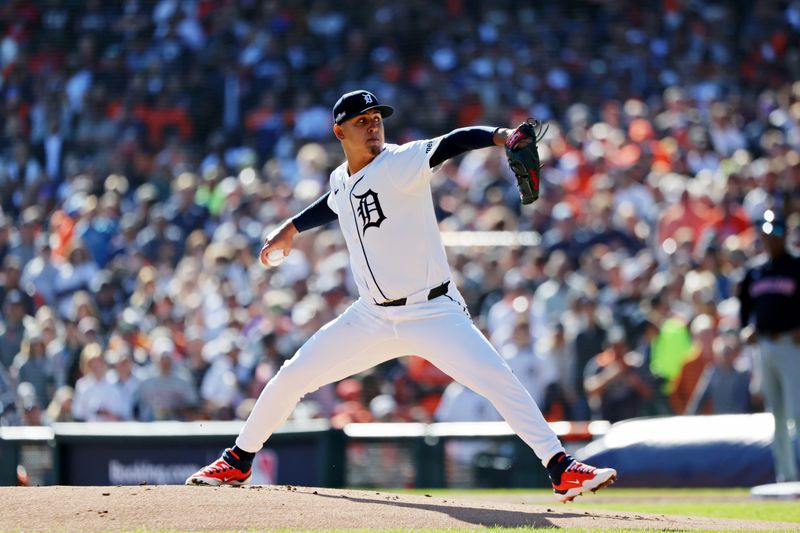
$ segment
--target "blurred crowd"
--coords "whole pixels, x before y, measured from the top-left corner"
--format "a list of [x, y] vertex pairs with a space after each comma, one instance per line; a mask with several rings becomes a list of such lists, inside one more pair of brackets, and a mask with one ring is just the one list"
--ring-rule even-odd
[[[477, 124], [513, 126], [531, 115], [550, 124], [540, 150], [544, 162], [542, 198], [522, 209], [501, 149], [479, 150], [447, 162], [434, 181], [434, 200], [443, 231], [535, 231], [539, 243], [528, 246], [449, 246], [450, 261], [473, 317], [551, 419], [618, 420], [646, 414], [747, 412], [762, 409], [755, 351], [739, 342], [736, 288], [747, 262], [762, 251], [756, 227], [768, 207], [787, 219], [789, 248], [800, 245], [800, 2], [675, 0], [602, 2], [573, 0], [530, 4], [500, 0], [405, 1], [401, 2], [209, 0], [7, 0], [0, 9], [0, 424], [35, 425], [66, 421], [244, 419], [264, 384], [310, 335], [348, 306], [356, 294], [337, 224], [299, 235], [296, 248], [279, 268], [263, 269], [255, 258], [266, 232], [326, 191], [328, 174], [343, 158], [331, 130], [331, 104], [345, 91], [365, 87], [398, 110], [386, 123], [387, 141], [399, 143]], [[497, 420], [493, 407], [418, 357], [392, 361], [304, 397], [293, 418], [328, 418], [338, 425], [353, 421]]]

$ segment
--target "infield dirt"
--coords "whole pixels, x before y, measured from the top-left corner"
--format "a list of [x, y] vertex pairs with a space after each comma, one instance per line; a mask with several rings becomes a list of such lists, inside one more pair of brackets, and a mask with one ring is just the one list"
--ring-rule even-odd
[[451, 528], [472, 530], [495, 526], [512, 527], [591, 528], [669, 530], [794, 530], [798, 524], [584, 510], [556, 503], [549, 505], [476, 500], [461, 496], [452, 497], [397, 494], [381, 492], [283, 486], [220, 487], [146, 486], [116, 487], [0, 487], [0, 531], [209, 531], [293, 529], [302, 530], [351, 529], [402, 529]]

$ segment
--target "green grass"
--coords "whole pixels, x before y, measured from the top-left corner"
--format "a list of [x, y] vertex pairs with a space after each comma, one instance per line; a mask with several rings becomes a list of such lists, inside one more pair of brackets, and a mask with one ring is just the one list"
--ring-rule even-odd
[[[594, 495], [585, 495], [566, 505], [577, 509], [632, 512], [656, 514], [789, 522], [800, 522], [800, 503], [796, 500], [763, 500], [750, 498], [748, 489], [621, 489], [611, 488]], [[560, 510], [562, 505], [553, 500], [551, 491], [544, 489], [515, 489], [413, 490], [403, 491], [389, 488], [386, 492], [403, 492], [417, 494], [427, 494], [440, 497], [460, 497], [485, 501], [493, 500], [541, 505]]]
[[621, 502], [600, 504], [588, 503], [577, 503], [576, 507], [588, 509], [633, 512], [657, 514], [740, 519], [791, 522], [800, 522], [800, 506], [795, 502], [761, 502], [747, 503], [717, 502], [712, 504], [706, 503], [627, 503]]

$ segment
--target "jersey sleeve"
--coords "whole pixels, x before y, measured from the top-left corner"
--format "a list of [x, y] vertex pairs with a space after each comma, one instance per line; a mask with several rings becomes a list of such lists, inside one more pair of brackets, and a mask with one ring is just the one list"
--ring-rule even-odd
[[392, 181], [397, 188], [404, 191], [409, 191], [429, 182], [432, 175], [438, 168], [430, 168], [430, 159], [441, 141], [441, 136], [433, 139], [413, 141], [399, 146], [395, 151], [391, 160], [389, 172]]
[[338, 215], [337, 206], [336, 208], [336, 203], [334, 200], [334, 194], [331, 194], [331, 191], [329, 191], [326, 202], [327, 202], [327, 205], [334, 214]]
[[430, 166], [435, 167], [442, 163], [446, 160], [470, 150], [485, 148], [494, 146], [494, 132], [498, 129], [486, 126], [474, 126], [454, 130], [442, 137], [438, 147], [434, 150], [430, 160]]
[[330, 208], [330, 198], [331, 192], [329, 191], [322, 196], [300, 213], [292, 218], [292, 222], [299, 232], [318, 227], [333, 221], [337, 218], [337, 213]]
[[343, 165], [338, 167], [332, 171], [329, 177], [329, 194], [327, 198], [327, 204], [331, 211], [338, 216], [338, 210], [335, 196], [339, 194], [340, 190], [343, 186], [340, 174], [342, 171]]

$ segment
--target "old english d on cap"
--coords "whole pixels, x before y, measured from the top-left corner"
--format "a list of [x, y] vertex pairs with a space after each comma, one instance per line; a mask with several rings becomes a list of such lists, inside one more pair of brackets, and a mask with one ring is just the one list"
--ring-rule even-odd
[[394, 110], [391, 106], [380, 104], [375, 95], [368, 91], [364, 90], [358, 90], [342, 95], [333, 107], [333, 119], [336, 124], [341, 124], [345, 121], [361, 114], [371, 109], [377, 109], [384, 118], [392, 115]]

